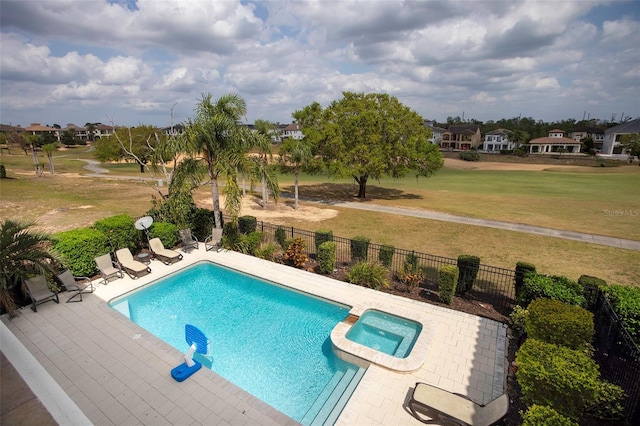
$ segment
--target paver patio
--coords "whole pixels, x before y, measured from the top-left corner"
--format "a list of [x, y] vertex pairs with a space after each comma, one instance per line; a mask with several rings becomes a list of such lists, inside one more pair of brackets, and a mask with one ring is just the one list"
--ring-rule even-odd
[[425, 361], [418, 370], [404, 374], [374, 365], [370, 366], [338, 420], [337, 425], [420, 425], [405, 408], [407, 396], [415, 382], [422, 381], [469, 397], [479, 403], [487, 403], [505, 391], [506, 348], [506, 326], [495, 321], [329, 279], [315, 274], [232, 252], [205, 252], [202, 248], [185, 255], [182, 261], [168, 266], [156, 261], [151, 262], [152, 273], [135, 281], [127, 277], [97, 287], [96, 293], [85, 295], [82, 303], [46, 303], [39, 306], [37, 314], [25, 307], [19, 316], [11, 320], [2, 317], [4, 323], [94, 425], [146, 424], [261, 424], [298, 424], [291, 419], [209, 370], [203, 369], [183, 383], [175, 382], [168, 372], [181, 361], [182, 352], [168, 345], [107, 306], [106, 301], [204, 259], [337, 302], [352, 306], [370, 304], [419, 313], [431, 319], [432, 337]]

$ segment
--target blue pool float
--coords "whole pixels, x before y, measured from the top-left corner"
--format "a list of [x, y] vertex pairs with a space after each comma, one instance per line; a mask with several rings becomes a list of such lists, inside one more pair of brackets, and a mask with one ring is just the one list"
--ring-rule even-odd
[[185, 362], [179, 365], [171, 370], [171, 375], [176, 381], [181, 382], [188, 378], [202, 367], [201, 363], [192, 359], [194, 352], [202, 354], [207, 354], [208, 350], [208, 340], [204, 333], [196, 327], [187, 323], [185, 326], [185, 337], [186, 341], [190, 346], [189, 350], [184, 355]]

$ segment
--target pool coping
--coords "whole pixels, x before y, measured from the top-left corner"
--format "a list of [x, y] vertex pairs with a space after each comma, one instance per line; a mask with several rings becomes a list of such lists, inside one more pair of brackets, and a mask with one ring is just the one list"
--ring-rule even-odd
[[346, 321], [342, 321], [335, 326], [330, 336], [333, 347], [340, 358], [358, 365], [362, 365], [363, 361], [376, 364], [395, 371], [407, 373], [418, 370], [424, 363], [433, 340], [433, 334], [432, 321], [424, 314], [397, 307], [390, 304], [373, 301], [356, 305], [350, 310], [349, 314], [360, 317], [366, 310], [375, 310], [420, 323], [422, 328], [409, 355], [403, 359], [379, 351], [348, 339], [346, 335], [353, 325]]

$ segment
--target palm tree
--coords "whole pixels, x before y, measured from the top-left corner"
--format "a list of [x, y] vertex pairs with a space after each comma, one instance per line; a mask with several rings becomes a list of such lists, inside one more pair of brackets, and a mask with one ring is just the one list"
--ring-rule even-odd
[[294, 205], [294, 209], [298, 210], [298, 177], [300, 169], [309, 163], [313, 158], [311, 145], [303, 139], [299, 139], [287, 138], [282, 144], [279, 150], [281, 164], [284, 170], [293, 170], [294, 176], [294, 196], [295, 200]]
[[216, 227], [221, 228], [221, 215], [218, 182], [221, 178], [227, 180], [225, 189], [226, 199], [225, 207], [232, 217], [237, 217], [240, 209], [241, 193], [237, 180], [238, 171], [246, 170], [247, 152], [256, 144], [256, 140], [247, 127], [242, 124], [240, 120], [246, 113], [246, 103], [238, 94], [225, 94], [213, 103], [211, 94], [203, 94], [195, 109], [196, 115], [195, 120], [189, 120], [187, 130], [191, 154], [201, 155], [211, 186], [212, 201]]
[[48, 251], [44, 246], [50, 240], [47, 234], [27, 231], [34, 223], [22, 223], [7, 219], [0, 226], [0, 303], [10, 317], [16, 316], [16, 304], [11, 291], [17, 286], [23, 284], [24, 279], [34, 272], [41, 273], [52, 270], [49, 261], [55, 260], [55, 256]]

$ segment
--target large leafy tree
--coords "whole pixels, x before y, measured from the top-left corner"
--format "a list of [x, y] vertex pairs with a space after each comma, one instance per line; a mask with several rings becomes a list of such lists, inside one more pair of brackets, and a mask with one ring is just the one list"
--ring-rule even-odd
[[117, 161], [124, 158], [130, 159], [134, 161], [139, 165], [140, 173], [145, 173], [147, 166], [151, 159], [155, 148], [166, 136], [157, 127], [146, 125], [142, 125], [135, 127], [120, 127], [108, 138], [102, 138], [95, 143], [96, 154], [96, 158], [101, 161]]
[[16, 304], [13, 298], [13, 288], [23, 285], [24, 279], [28, 278], [30, 274], [47, 272], [51, 270], [50, 261], [56, 258], [44, 247], [50, 240], [47, 234], [33, 232], [28, 229], [33, 223], [22, 223], [8, 219], [0, 224], [0, 303], [10, 316], [15, 316]]
[[317, 105], [313, 104], [305, 108], [309, 113], [302, 131], [314, 146], [332, 175], [338, 177], [353, 177], [359, 186], [358, 198], [365, 198], [367, 183], [370, 178], [379, 179], [384, 176], [400, 178], [412, 172], [417, 176], [429, 177], [443, 166], [443, 158], [436, 145], [429, 143], [429, 130], [424, 126], [422, 117], [404, 105], [395, 97], [384, 94], [369, 94], [344, 92], [342, 99], [333, 102], [325, 109], [320, 112]]

